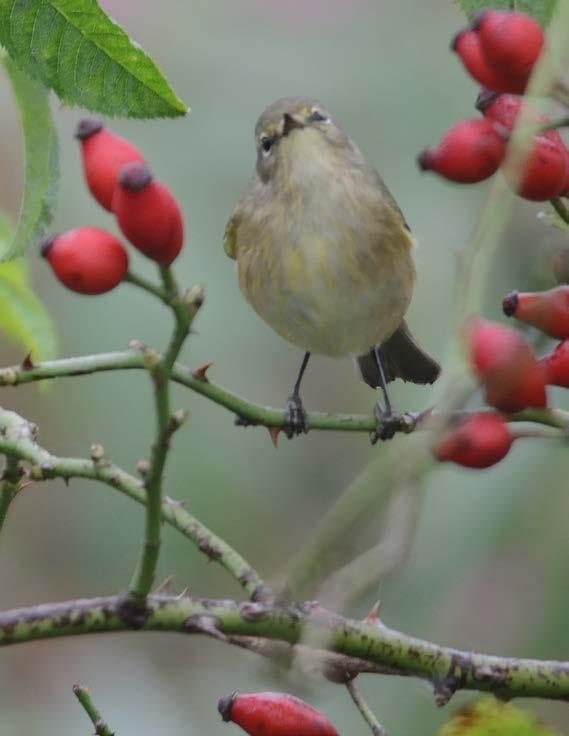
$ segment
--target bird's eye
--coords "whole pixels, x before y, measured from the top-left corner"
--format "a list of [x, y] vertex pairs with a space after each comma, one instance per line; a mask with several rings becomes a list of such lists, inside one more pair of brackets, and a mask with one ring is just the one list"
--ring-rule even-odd
[[330, 119], [317, 110], [313, 110], [310, 116], [310, 121], [315, 122], [328, 122], [329, 120]]
[[267, 154], [271, 151], [273, 144], [273, 139], [268, 137], [263, 137], [260, 142], [263, 150], [265, 154]]

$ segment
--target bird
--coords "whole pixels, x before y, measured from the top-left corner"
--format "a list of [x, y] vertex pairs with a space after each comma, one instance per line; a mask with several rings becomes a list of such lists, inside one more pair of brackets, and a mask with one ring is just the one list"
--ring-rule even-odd
[[401, 209], [376, 170], [325, 107], [310, 97], [283, 97], [266, 108], [255, 126], [256, 164], [251, 181], [235, 207], [225, 229], [224, 250], [236, 263], [240, 291], [259, 316], [280, 336], [305, 352], [300, 370], [286, 404], [284, 431], [288, 438], [307, 432], [306, 414], [299, 391], [311, 354], [335, 357], [354, 356], [362, 379], [371, 387], [382, 389], [384, 406], [378, 401], [374, 409], [378, 428], [372, 435], [372, 442], [393, 436], [395, 417], [386, 384], [398, 378], [418, 384], [432, 384], [440, 374], [440, 365], [415, 341], [404, 318], [410, 304], [416, 277], [413, 256], [414, 240]]

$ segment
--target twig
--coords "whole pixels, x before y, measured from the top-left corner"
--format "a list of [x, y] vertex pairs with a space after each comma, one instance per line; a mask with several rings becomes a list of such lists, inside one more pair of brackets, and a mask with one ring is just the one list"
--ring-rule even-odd
[[[121, 370], [147, 370], [143, 353], [136, 348], [127, 351], [67, 358], [40, 363], [28, 369], [16, 364], [0, 370], [0, 387], [17, 386], [23, 384], [59, 378], [84, 376], [99, 372], [109, 372]], [[177, 362], [172, 369], [172, 380], [199, 394], [247, 420], [252, 424], [268, 427], [283, 427], [287, 421], [283, 409], [265, 406], [252, 402], [214, 383], [195, 377], [190, 369]], [[370, 432], [377, 428], [377, 421], [372, 414], [332, 413], [312, 411], [307, 414], [307, 425], [311, 430], [331, 431]], [[557, 409], [525, 410], [509, 416], [509, 420], [515, 422], [533, 422], [565, 430], [569, 427], [569, 411]], [[425, 413], [404, 413], [400, 418], [400, 431], [407, 433], [427, 426], [423, 421]], [[456, 412], [454, 417], [468, 416], [468, 412]]]
[[114, 736], [114, 734], [106, 723], [102, 718], [99, 711], [94, 704], [87, 688], [79, 684], [75, 684], [73, 687], [73, 691], [79, 702], [86, 712], [94, 727], [96, 736]]
[[10, 505], [18, 492], [22, 473], [19, 464], [18, 458], [7, 456], [5, 467], [2, 474], [0, 489], [0, 531], [2, 530], [8, 511]]
[[[437, 703], [447, 702], [457, 690], [474, 690], [494, 693], [504, 698], [535, 697], [569, 701], [569, 662], [522, 659], [492, 656], [449, 648], [409, 636], [389, 628], [379, 622], [364, 622], [342, 617], [313, 603], [290, 607], [258, 603], [162, 596], [148, 596], [148, 613], [142, 630], [206, 635], [224, 641], [234, 636], [254, 637], [284, 642], [293, 645], [301, 640], [306, 629], [316, 632], [314, 637], [328, 641], [327, 649], [334, 653], [386, 667], [394, 674], [418, 677], [432, 682]], [[60, 637], [133, 630], [133, 626], [123, 615], [122, 596], [72, 601], [17, 609], [0, 613], [0, 646]]]
[[357, 686], [354, 678], [346, 683], [346, 687], [353, 701], [368, 724], [370, 726], [373, 736], [388, 736], [387, 732], [384, 727], [380, 724], [376, 717], [366, 702]]
[[569, 224], [569, 210], [560, 198], [554, 198], [549, 201], [559, 216], [565, 223]]
[[163, 289], [144, 278], [129, 271], [124, 279], [124, 282], [132, 284], [138, 288], [151, 294], [168, 306], [170, 306], [168, 293]]
[[[34, 480], [84, 478], [101, 482], [128, 496], [144, 506], [147, 502], [144, 486], [138, 479], [110, 462], [99, 462], [85, 459], [60, 457], [53, 455], [37, 444], [32, 425], [16, 413], [0, 409], [0, 453], [32, 464], [27, 472]], [[270, 598], [270, 591], [250, 564], [228, 544], [183, 508], [181, 504], [164, 500], [161, 506], [161, 518], [194, 543], [203, 554], [222, 565], [239, 583], [252, 600]]]
[[127, 603], [143, 609], [146, 597], [152, 589], [159, 557], [161, 530], [162, 481], [171, 437], [181, 424], [171, 413], [169, 394], [171, 375], [174, 364], [188, 335], [191, 323], [201, 303], [192, 310], [188, 304], [183, 304], [178, 294], [177, 288], [169, 267], [161, 266], [160, 270], [167, 302], [171, 307], [175, 317], [175, 328], [164, 356], [147, 362], [153, 383], [156, 418], [156, 436], [152, 447], [149, 470], [145, 478], [146, 502], [145, 533], [142, 551], [129, 585]]

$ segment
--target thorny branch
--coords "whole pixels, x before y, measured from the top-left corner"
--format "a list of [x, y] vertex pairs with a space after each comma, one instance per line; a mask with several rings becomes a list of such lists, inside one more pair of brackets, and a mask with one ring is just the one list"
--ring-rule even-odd
[[[317, 640], [326, 640], [334, 659], [327, 659], [333, 670], [323, 672], [335, 682], [346, 681], [366, 668], [349, 669], [352, 661], [370, 663], [397, 675], [422, 678], [432, 683], [437, 704], [445, 704], [457, 690], [490, 691], [504, 698], [529, 697], [569, 700], [569, 662], [506, 658], [457, 650], [405, 635], [384, 625], [379, 619], [360, 621], [343, 617], [314, 603], [289, 606], [260, 603], [164, 596], [149, 596], [148, 615], [140, 627], [144, 631], [176, 632], [182, 634], [201, 634], [246, 647], [247, 637], [281, 643], [292, 648], [305, 637], [307, 631]], [[132, 622], [125, 617], [121, 596], [46, 604], [0, 613], [0, 646], [52, 638], [98, 633], [122, 632], [133, 630]]]
[[[24, 477], [33, 481], [41, 481], [56, 478], [67, 480], [73, 478], [84, 478], [101, 482], [128, 496], [142, 505], [147, 505], [147, 497], [142, 482], [109, 461], [99, 447], [93, 453], [94, 459], [67, 458], [54, 456], [35, 442], [37, 428], [12, 411], [1, 410], [0, 415], [0, 453], [28, 464]], [[170, 500], [163, 500], [161, 506], [161, 518], [193, 542], [209, 559], [219, 562], [239, 583], [252, 600], [269, 596], [268, 589], [250, 564], [229, 545], [183, 508], [181, 503]]]
[[[13, 386], [58, 378], [84, 376], [95, 373], [122, 370], [148, 370], [144, 351], [138, 343], [133, 343], [133, 347], [126, 351], [68, 358], [43, 362], [30, 367], [16, 365], [0, 369], [0, 386]], [[252, 425], [282, 428], [286, 422], [285, 410], [253, 403], [212, 382], [199, 370], [194, 372], [180, 363], [174, 363], [171, 380], [199, 394], [248, 421]], [[365, 432], [374, 431], [377, 427], [377, 419], [371, 414], [307, 412], [307, 424], [310, 430]], [[557, 409], [528, 409], [508, 416], [511, 422], [530, 422], [566, 431], [569, 427], [569, 411]], [[436, 412], [405, 413], [400, 416], [398, 431], [406, 433], [425, 428], [428, 417], [436, 416]], [[455, 412], [456, 417], [466, 416], [466, 412]], [[151, 353], [155, 360], [160, 360], [158, 353]]]

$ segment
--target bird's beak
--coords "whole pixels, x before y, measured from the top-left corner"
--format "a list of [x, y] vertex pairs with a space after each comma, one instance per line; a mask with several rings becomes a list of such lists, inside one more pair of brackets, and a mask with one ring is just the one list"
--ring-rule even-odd
[[283, 117], [283, 126], [282, 135], [287, 136], [292, 130], [297, 129], [301, 129], [305, 127], [303, 123], [294, 116], [286, 112]]

